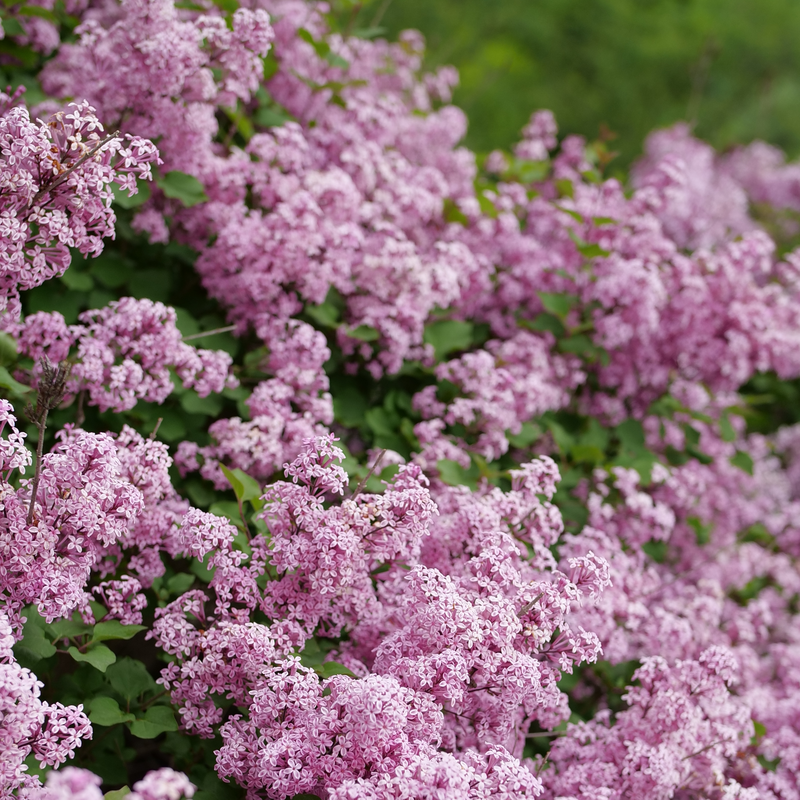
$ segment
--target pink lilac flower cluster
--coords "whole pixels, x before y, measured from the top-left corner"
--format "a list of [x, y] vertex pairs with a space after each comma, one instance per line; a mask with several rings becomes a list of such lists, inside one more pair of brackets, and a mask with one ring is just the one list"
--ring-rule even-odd
[[[66, 768], [48, 773], [45, 785], [23, 789], [18, 795], [25, 800], [102, 800], [103, 794], [100, 788], [101, 781], [99, 777], [87, 770], [73, 767]], [[144, 778], [134, 784], [133, 791], [128, 793], [132, 800], [179, 800], [192, 798], [195, 792], [195, 788], [184, 774], [168, 768], [163, 768], [147, 773]]]
[[[212, 695], [225, 695], [242, 711], [222, 723], [223, 748], [218, 752], [217, 771], [224, 779], [235, 778], [254, 797], [264, 789], [273, 798], [320, 791], [356, 792], [384, 791], [409, 770], [417, 774], [441, 773], [441, 780], [469, 788], [469, 797], [488, 797], [503, 774], [518, 798], [541, 793], [541, 781], [519, 760], [527, 727], [534, 718], [551, 727], [568, 715], [565, 696], [558, 690], [559, 670], [598, 658], [599, 639], [581, 628], [572, 629], [565, 618], [573, 608], [595, 599], [608, 585], [608, 566], [594, 554], [569, 560], [569, 575], [555, 569], [547, 545], [563, 530], [557, 510], [539, 494], [552, 497], [559, 472], [552, 461], [532, 462], [516, 474], [514, 491], [475, 497], [468, 492], [453, 492], [447, 510], [437, 509], [418, 466], [403, 466], [382, 495], [362, 494], [330, 504], [346, 485], [342, 453], [328, 436], [306, 441], [302, 454], [284, 469], [288, 480], [268, 486], [261, 514], [270, 534], [251, 537], [247, 553], [235, 547], [236, 529], [212, 515], [190, 510], [174, 540], [175, 553], [205, 557], [215, 572], [209, 586], [215, 599], [211, 615], [208, 593], [194, 589], [160, 610], [150, 635], [174, 660], [162, 672], [160, 682], [169, 690], [187, 731], [211, 737], [224, 718]], [[344, 629], [349, 638], [332, 656], [343, 660], [356, 673], [323, 678], [297, 658], [313, 635], [336, 638]], [[474, 527], [475, 547], [448, 564], [438, 546], [429, 551], [429, 560], [454, 574], [426, 565], [424, 541], [463, 525]], [[550, 569], [533, 566], [515, 544], [509, 531], [541, 552]], [[267, 617], [269, 624], [248, 621], [256, 609]]]
[[173, 391], [170, 367], [186, 388], [194, 388], [201, 397], [237, 385], [230, 371], [232, 359], [226, 352], [197, 349], [184, 342], [176, 324], [177, 316], [175, 310], [159, 302], [127, 297], [112, 302], [105, 308], [81, 313], [79, 324], [68, 326], [60, 312], [39, 312], [26, 317], [24, 321], [9, 327], [16, 333], [20, 353], [36, 360], [47, 357], [53, 362], [65, 361], [74, 351], [74, 361], [67, 387], [69, 394], [85, 393], [87, 403], [100, 409], [120, 412], [134, 407], [139, 400], [162, 403]]
[[[74, 609], [86, 609], [87, 599], [84, 589], [104, 547], [112, 546], [123, 534], [144, 506], [141, 493], [121, 476], [115, 444], [111, 436], [74, 430], [62, 432], [57, 447], [43, 457], [36, 497], [31, 497], [33, 482], [25, 479], [16, 491], [10, 483], [3, 483], [3, 512], [0, 521], [1, 558], [3, 567], [0, 588], [5, 610], [14, 625], [19, 624], [19, 613], [27, 604], [35, 604], [47, 621], [70, 616]], [[15, 418], [8, 413], [6, 425], [15, 431]]]
[[92, 728], [82, 706], [65, 706], [60, 703], [50, 704], [41, 700], [40, 695], [42, 684], [30, 670], [22, 667], [16, 662], [12, 649], [15, 637], [7, 617], [0, 613], [0, 789], [5, 797], [14, 789], [36, 785], [36, 781], [25, 774], [24, 760], [32, 754], [41, 765], [58, 766], [74, 756], [75, 750], [84, 740], [92, 739]]
[[743, 787], [733, 778], [724, 778], [726, 762], [747, 745], [753, 733], [749, 707], [730, 694], [728, 686], [734, 682], [737, 664], [730, 653], [722, 648], [710, 648], [691, 661], [677, 661], [672, 667], [661, 656], [646, 658], [633, 677], [639, 684], [629, 688], [624, 698], [628, 708], [618, 714], [612, 726], [610, 713], [601, 711], [592, 721], [569, 726], [567, 736], [555, 742], [550, 754], [556, 775], [549, 783], [544, 798], [571, 797], [581, 800], [593, 799], [613, 785], [617, 797], [671, 798], [682, 792], [687, 796], [701, 796], [707, 787], [715, 785], [721, 796], [751, 800], [762, 797], [756, 789]]
[[304, 321], [292, 320], [287, 323], [271, 321], [258, 329], [260, 338], [269, 343], [269, 350], [260, 367], [274, 376], [258, 384], [246, 402], [250, 413], [249, 421], [236, 417], [220, 419], [209, 427], [212, 444], [202, 447], [192, 442], [181, 442], [175, 460], [183, 474], [199, 469], [201, 475], [222, 489], [228, 485], [219, 465], [239, 468], [264, 482], [285, 463], [297, 456], [307, 438], [324, 434], [334, 418], [328, 378], [322, 367], [331, 355], [323, 334]]
[[84, 255], [98, 255], [103, 249], [103, 239], [114, 235], [115, 215], [111, 207], [114, 186], [130, 195], [137, 193], [137, 178], [151, 179], [151, 163], [159, 163], [158, 153], [152, 142], [135, 135], [107, 137], [93, 107], [83, 101], [56, 113], [48, 122], [32, 121], [26, 108], [17, 104], [19, 93], [11, 96], [0, 93], [0, 248], [2, 267], [0, 278], [0, 310], [15, 316], [19, 313], [19, 291], [32, 288], [65, 272], [71, 261], [69, 248], [74, 248]]
[[[328, 33], [322, 7], [297, 0], [258, 0], [231, 14], [176, 6], [169, 0], [129, 0], [87, 8], [76, 42], [64, 43], [41, 75], [47, 92], [82, 102], [45, 127], [6, 100], [3, 174], [12, 198], [5, 246], [16, 259], [6, 299], [66, 269], [67, 245], [93, 254], [113, 229], [109, 184], [131, 191], [156, 154], [138, 139], [114, 140], [77, 165], [102, 138], [88, 101], [108, 125], [158, 141], [166, 172], [182, 171], [198, 179], [208, 200], [189, 207], [156, 187], [132, 223], [153, 241], [175, 239], [196, 249], [202, 282], [243, 334], [249, 329], [264, 346], [258, 368], [267, 375], [247, 399], [251, 419], [217, 419], [208, 445], [180, 444], [176, 463], [226, 488], [222, 465], [242, 468], [266, 486], [257, 520], [241, 526], [189, 506], [170, 484], [168, 449], [126, 428], [117, 438], [70, 429], [42, 462], [39, 490], [10, 476], [31, 463], [9, 404], [2, 407], [2, 595], [11, 638], [20, 636], [21, 609], [32, 602], [51, 621], [101, 598], [111, 618], [135, 624], [166, 559], [203, 560], [209, 582], [156, 609], [150, 637], [171, 659], [160, 678], [188, 733], [221, 740], [216, 772], [259, 798], [311, 793], [337, 800], [408, 797], [487, 798], [691, 797], [794, 800], [800, 796], [798, 579], [800, 483], [798, 430], [786, 428], [773, 438], [745, 434], [737, 391], [757, 371], [800, 376], [800, 253], [779, 256], [751, 206], [797, 210], [797, 167], [761, 143], [719, 157], [682, 127], [652, 135], [630, 191], [596, 172], [584, 140], [559, 136], [551, 113], [534, 113], [513, 153], [491, 153], [477, 192], [475, 156], [459, 146], [465, 117], [447, 104], [455, 74], [420, 75], [422, 40], [408, 33], [396, 45]], [[229, 361], [185, 345], [166, 306], [127, 298], [67, 326], [58, 314], [32, 315], [14, 330], [25, 356], [76, 360], [69, 388], [103, 409], [130, 409], [138, 399], [162, 401], [171, 388], [169, 368], [201, 395], [225, 386]], [[334, 415], [325, 368], [332, 346], [308, 320], [327, 330], [350, 371], [379, 378], [417, 360], [438, 382], [415, 396], [419, 449], [379, 494], [348, 491], [342, 452], [327, 433]], [[448, 486], [440, 460], [489, 469], [533, 418], [564, 406], [612, 424], [634, 417], [656, 462], [641, 471], [618, 463], [596, 471], [575, 489], [588, 512], [587, 523], [568, 536], [554, 501], [559, 468], [547, 456], [502, 474], [512, 488]], [[47, 763], [61, 762], [88, 731], [80, 709], [36, 706], [37, 679], [18, 667], [9, 671], [9, 706], [39, 714], [40, 728], [9, 734], [8, 749], [30, 747]], [[423, 332], [442, 311], [489, 334], [482, 347], [462, 341], [441, 364]], [[64, 769], [31, 795], [98, 797], [97, 782], [89, 774]], [[134, 786], [135, 800], [192, 796], [185, 778], [162, 770]], [[251, 134], [235, 120], [265, 102], [277, 102], [295, 121]], [[632, 681], [612, 712], [597, 659], [619, 665], [634, 662]], [[555, 739], [547, 762], [524, 758], [534, 725]], [[574, 705], [599, 696], [593, 718], [565, 726]], [[667, 468], [669, 454], [690, 447], [698, 456]], [[669, 393], [675, 410], [656, 414], [651, 403]], [[18, 752], [7, 781], [20, 785]], [[20, 172], [18, 158], [40, 157]]]

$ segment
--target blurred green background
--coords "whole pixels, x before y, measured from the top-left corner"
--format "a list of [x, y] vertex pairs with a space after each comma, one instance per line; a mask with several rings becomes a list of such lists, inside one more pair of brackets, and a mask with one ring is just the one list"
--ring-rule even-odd
[[800, 153], [800, 0], [374, 0], [354, 10], [360, 27], [382, 26], [393, 39], [403, 28], [421, 29], [428, 42], [427, 67], [451, 63], [460, 70], [461, 82], [454, 101], [467, 112], [471, 125], [466, 144], [480, 152], [513, 144], [533, 108], [549, 108], [555, 112], [561, 131], [597, 137], [602, 123], [619, 135], [610, 146], [621, 153], [613, 166], [624, 167], [640, 152], [645, 135], [654, 128], [687, 119], [695, 122], [697, 134], [720, 148], [761, 138], [783, 147], [792, 157]]

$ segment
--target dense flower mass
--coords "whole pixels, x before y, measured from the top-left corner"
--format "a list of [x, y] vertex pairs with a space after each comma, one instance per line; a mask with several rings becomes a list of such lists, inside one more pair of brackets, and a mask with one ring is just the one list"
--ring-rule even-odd
[[68, 387], [70, 394], [86, 393], [88, 404], [117, 411], [133, 408], [139, 400], [161, 403], [172, 393], [173, 386], [169, 370], [170, 366], [184, 386], [195, 389], [201, 397], [234, 385], [236, 381], [229, 374], [231, 359], [225, 352], [196, 349], [184, 342], [176, 325], [176, 312], [162, 303], [125, 297], [103, 309], [83, 312], [78, 325], [68, 326], [60, 312], [40, 312], [29, 316], [21, 323], [13, 326], [20, 352], [34, 359], [48, 358], [53, 362], [65, 360], [76, 350]]
[[7, 28], [16, 48], [51, 55], [36, 77], [49, 98], [32, 112], [17, 92], [0, 100], [0, 797], [99, 800], [106, 790], [130, 786], [133, 800], [226, 796], [233, 783], [251, 800], [315, 797], [332, 800], [635, 800], [800, 800], [800, 624], [800, 437], [796, 407], [800, 369], [800, 168], [760, 141], [720, 155], [681, 125], [652, 134], [628, 184], [605, 177], [603, 144], [560, 135], [552, 113], [535, 111], [515, 148], [479, 160], [463, 146], [465, 115], [449, 104], [455, 72], [422, 73], [423, 42], [411, 31], [394, 44], [337, 24], [327, 5], [304, 0], [180, 3], [168, 0], [68, 2], [69, 18], [58, 28], [53, 2]]
[[0, 311], [17, 311], [19, 291], [32, 288], [66, 271], [71, 261], [69, 247], [84, 255], [102, 252], [104, 238], [114, 235], [115, 214], [111, 207], [114, 185], [131, 195], [137, 193], [137, 178], [150, 179], [151, 164], [159, 161], [157, 150], [150, 141], [131, 134], [106, 136], [94, 108], [84, 101], [57, 112], [47, 123], [30, 120], [29, 110], [18, 104], [21, 92], [10, 96], [0, 92], [0, 216], [1, 236]]

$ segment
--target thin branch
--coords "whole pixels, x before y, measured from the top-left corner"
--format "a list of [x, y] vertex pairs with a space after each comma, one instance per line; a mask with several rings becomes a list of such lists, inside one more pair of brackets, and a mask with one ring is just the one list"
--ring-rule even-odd
[[149, 436], [149, 440], [154, 440], [161, 425], [163, 421], [163, 417], [159, 417], [155, 425], [153, 430]]
[[51, 192], [67, 180], [70, 175], [98, 152], [103, 147], [110, 142], [121, 137], [119, 130], [101, 140], [90, 150], [79, 158], [71, 165], [49, 185], [39, 190], [30, 203], [29, 208], [34, 207], [42, 197]]
[[231, 332], [235, 330], [237, 326], [235, 325], [231, 325], [208, 331], [190, 335], [182, 338], [182, 341], [185, 342], [227, 332]]
[[354, 500], [366, 485], [369, 479], [374, 473], [381, 462], [387, 451], [386, 449], [382, 449], [372, 466], [366, 475], [358, 485], [354, 493], [351, 498]]
[[37, 454], [28, 512], [26, 521], [27, 525], [32, 525], [39, 484], [41, 477], [41, 467], [43, 456], [44, 438], [48, 413], [59, 405], [63, 399], [66, 391], [66, 383], [71, 370], [71, 364], [64, 360], [56, 366], [45, 356], [40, 360], [41, 372], [38, 390], [36, 406], [29, 405], [27, 409], [28, 417], [38, 429]]
[[687, 760], [699, 755], [708, 750], [720, 744], [724, 744], [726, 740], [718, 740], [695, 752], [691, 754], [684, 756], [682, 760]]
[[384, 15], [388, 9], [392, 2], [392, 0], [384, 0], [384, 1], [377, 11], [371, 23], [371, 27], [375, 28], [379, 25]]
[[37, 443], [36, 462], [32, 486], [28, 512], [26, 520], [27, 526], [32, 524], [39, 484], [41, 476], [41, 463], [43, 456], [44, 436], [46, 425], [46, 411], [44, 418], [41, 424], [35, 423], [39, 433]]

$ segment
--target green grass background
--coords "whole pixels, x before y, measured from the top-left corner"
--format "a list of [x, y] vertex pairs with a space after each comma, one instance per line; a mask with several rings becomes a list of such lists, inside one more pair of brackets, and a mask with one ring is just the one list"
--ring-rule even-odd
[[620, 154], [614, 165], [623, 169], [640, 151], [646, 132], [682, 119], [695, 122], [697, 134], [720, 148], [761, 137], [780, 146], [793, 156], [800, 154], [800, 0], [373, 0], [363, 5], [341, 0], [333, 4], [363, 27], [380, 25], [391, 38], [404, 28], [421, 29], [428, 42], [427, 67], [451, 63], [459, 69], [462, 81], [454, 100], [469, 114], [470, 128], [466, 144], [480, 152], [512, 144], [533, 108], [549, 108], [555, 112], [562, 132], [578, 132], [595, 139], [602, 123], [619, 135], [612, 145]]

